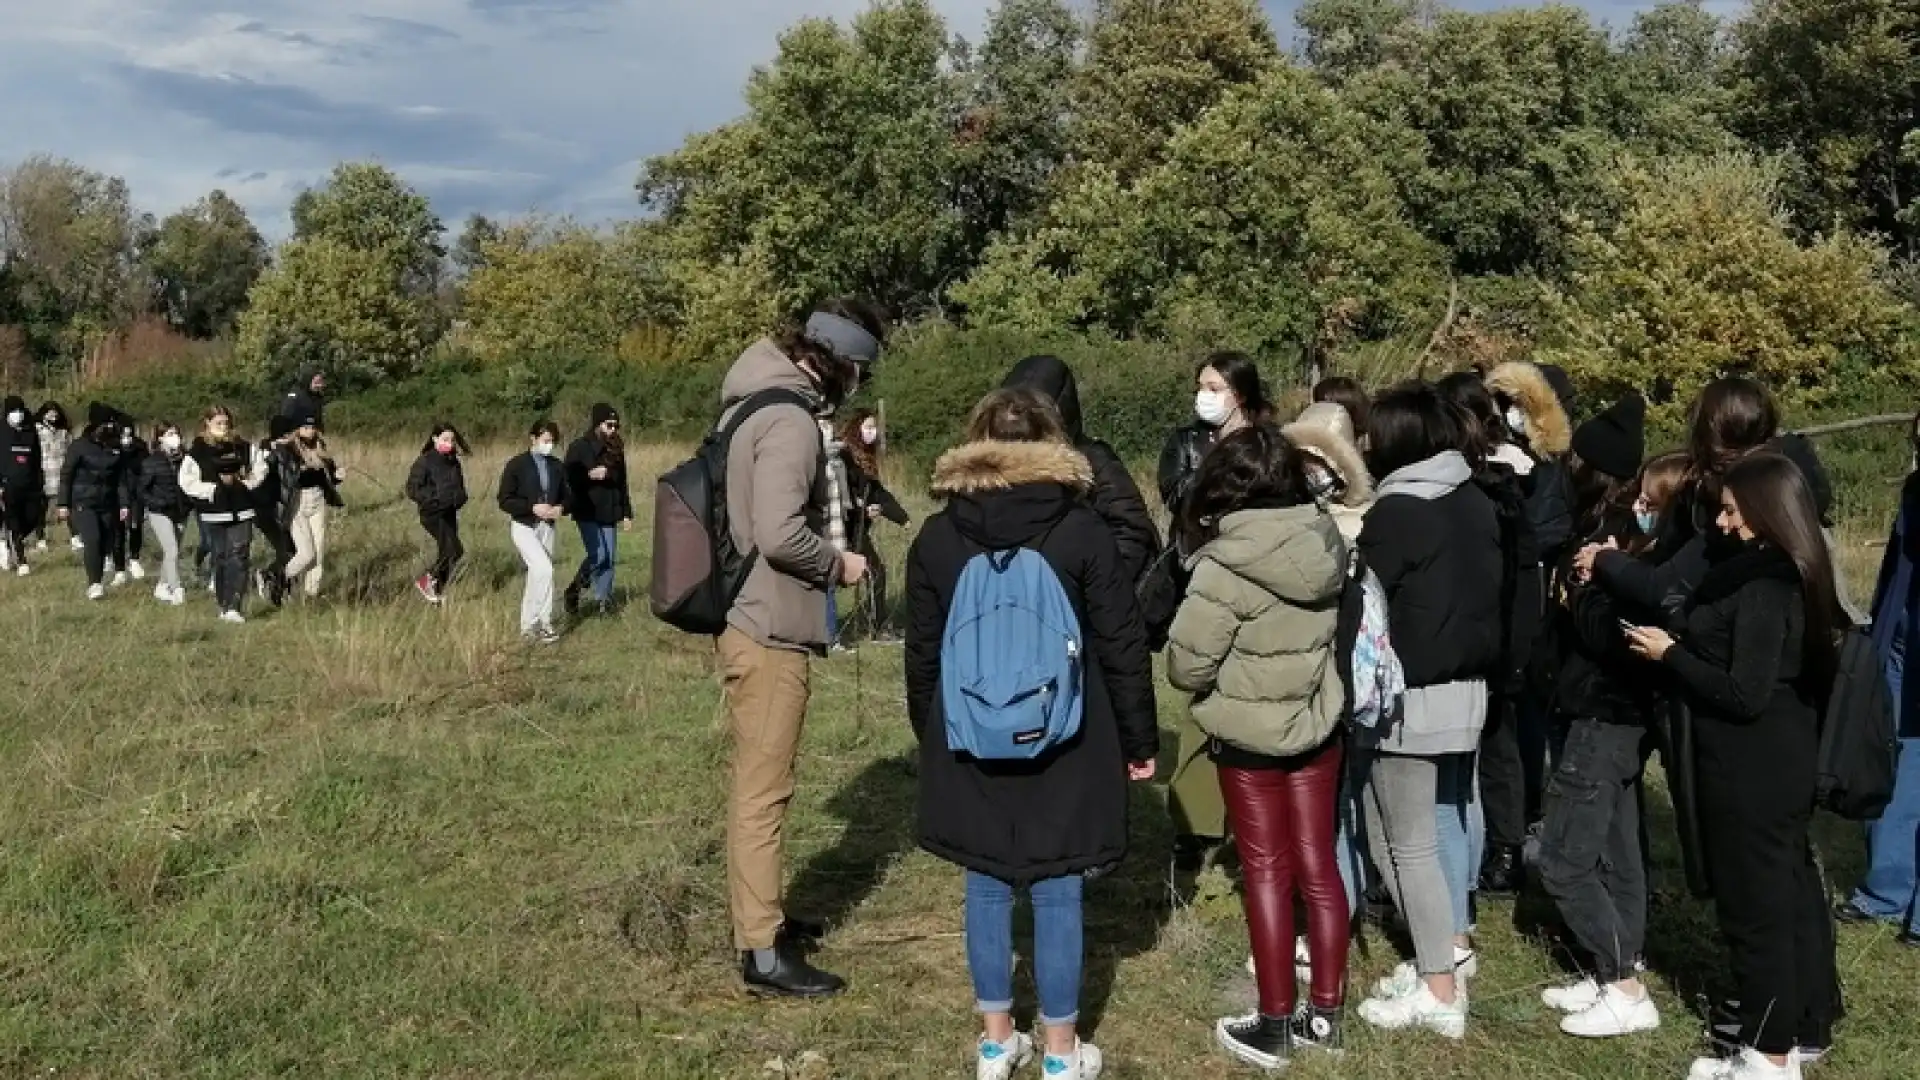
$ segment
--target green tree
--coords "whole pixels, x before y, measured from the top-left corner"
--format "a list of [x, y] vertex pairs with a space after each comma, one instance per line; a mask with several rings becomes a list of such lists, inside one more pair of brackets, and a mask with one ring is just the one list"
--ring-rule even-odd
[[1550, 298], [1556, 316], [1554, 337], [1541, 358], [1563, 364], [1576, 379], [1609, 395], [1631, 387], [1648, 395], [1670, 421], [1711, 378], [1742, 373], [1761, 379], [1790, 402], [1815, 404], [1839, 391], [1858, 393], [1863, 377], [1911, 382], [1920, 371], [1909, 335], [1913, 313], [1882, 285], [1887, 254], [1869, 240], [1843, 231], [1803, 244], [1795, 239], [1780, 201], [1781, 181], [1776, 165], [1750, 156], [1719, 156], [1630, 169], [1620, 178], [1625, 212], [1615, 219], [1585, 222], [1574, 235], [1571, 286]]
[[452, 250], [451, 259], [455, 267], [461, 274], [470, 275], [485, 266], [487, 249], [505, 236], [502, 227], [487, 216], [476, 213], [469, 216]]
[[1154, 165], [1177, 130], [1194, 122], [1235, 87], [1253, 84], [1282, 62], [1274, 31], [1256, 0], [1096, 0], [1087, 57], [1076, 76], [1073, 98], [1076, 117], [1075, 145], [1081, 160], [1103, 164], [1124, 184]]
[[259, 278], [238, 325], [237, 351], [242, 361], [260, 377], [278, 380], [303, 367], [320, 366], [336, 379], [350, 383], [413, 374], [444, 329], [435, 287], [444, 255], [440, 222], [425, 199], [379, 165], [351, 163], [336, 167], [327, 186], [303, 193], [293, 206], [294, 236], [282, 249], [275, 265]]
[[1902, 154], [1906, 138], [1915, 130], [1920, 96], [1920, 0], [1758, 0], [1735, 28], [1738, 47], [1736, 80], [1738, 129], [1759, 147], [1787, 155], [1794, 165], [1793, 204], [1804, 227], [1820, 232], [1839, 222], [1896, 235], [1910, 256], [1920, 249], [1920, 230], [1907, 210], [1920, 183], [1920, 162]]
[[1054, 175], [1068, 155], [1071, 111], [1070, 89], [1080, 35], [1078, 22], [1063, 0], [1003, 0], [991, 17], [975, 68], [969, 104], [960, 122], [955, 167], [957, 197], [965, 223], [967, 251], [977, 253], [998, 234], [1046, 205]]
[[268, 247], [244, 210], [221, 190], [215, 190], [197, 203], [164, 219], [144, 252], [157, 309], [175, 329], [194, 337], [208, 338], [228, 332], [246, 303], [249, 291], [268, 263]]
[[9, 270], [11, 298], [35, 358], [44, 366], [59, 361], [77, 365], [89, 348], [122, 325], [142, 306], [145, 292], [137, 253], [151, 222], [133, 209], [128, 188], [123, 179], [92, 171], [66, 160], [42, 156], [27, 159], [0, 175], [0, 260]]
[[1444, 258], [1413, 228], [1397, 190], [1393, 172], [1417, 164], [1421, 147], [1411, 132], [1369, 120], [1303, 71], [1281, 66], [1259, 84], [1230, 92], [1201, 122], [1177, 134], [1166, 148], [1165, 161], [1128, 186], [1104, 164], [1079, 171], [1038, 228], [995, 245], [979, 272], [955, 293], [975, 323], [1044, 331], [1073, 327], [1239, 346], [1267, 353], [1322, 354], [1348, 338], [1374, 336], [1397, 329], [1410, 314], [1431, 307], [1442, 289]]
[[568, 221], [550, 222], [536, 220], [508, 225], [482, 249], [479, 267], [465, 281], [462, 303], [475, 352], [492, 361], [536, 355], [597, 356], [614, 353], [628, 331], [658, 318], [657, 291], [649, 288], [657, 280], [642, 226], [625, 226], [610, 235]]
[[1704, 8], [1702, 0], [1667, 0], [1635, 16], [1631, 30], [1620, 47], [1622, 91], [1626, 98], [1615, 128], [1640, 153], [1653, 156], [1718, 154], [1735, 150], [1737, 141], [1728, 126], [1736, 105], [1729, 84], [1732, 59], [1723, 22]]
[[1301, 55], [1320, 76], [1338, 85], [1355, 76], [1375, 72], [1390, 65], [1403, 65], [1418, 56], [1422, 28], [1418, 19], [1424, 5], [1418, 0], [1305, 0], [1295, 12], [1295, 22], [1301, 32]]

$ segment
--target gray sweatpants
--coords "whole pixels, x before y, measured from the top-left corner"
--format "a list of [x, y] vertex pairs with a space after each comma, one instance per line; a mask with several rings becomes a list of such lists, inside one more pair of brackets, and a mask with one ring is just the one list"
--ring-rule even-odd
[[1436, 812], [1439, 760], [1431, 757], [1376, 753], [1371, 756], [1363, 796], [1367, 831], [1374, 858], [1396, 905], [1407, 920], [1415, 949], [1416, 966], [1421, 975], [1451, 974], [1454, 970], [1453, 946], [1455, 922], [1453, 903], [1440, 859]]
[[146, 515], [147, 523], [156, 540], [161, 552], [160, 582], [171, 589], [181, 586], [178, 568], [179, 551], [184, 528], [184, 518], [176, 520], [158, 513], [150, 512]]

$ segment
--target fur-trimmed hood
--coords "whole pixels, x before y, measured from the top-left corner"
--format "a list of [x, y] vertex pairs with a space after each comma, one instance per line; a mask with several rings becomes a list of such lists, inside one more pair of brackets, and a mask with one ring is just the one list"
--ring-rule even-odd
[[943, 454], [935, 464], [932, 493], [943, 498], [997, 492], [1028, 484], [1057, 484], [1083, 494], [1092, 488], [1093, 472], [1087, 458], [1073, 447], [1061, 443], [985, 441], [967, 444]]
[[1558, 456], [1570, 450], [1572, 436], [1570, 421], [1551, 384], [1541, 369], [1532, 363], [1515, 361], [1498, 365], [1486, 378], [1487, 387], [1503, 405], [1511, 403], [1519, 408], [1525, 417], [1527, 444], [1536, 456]]
[[1362, 509], [1371, 504], [1374, 496], [1373, 482], [1353, 434], [1351, 418], [1343, 407], [1329, 402], [1309, 406], [1295, 421], [1282, 428], [1282, 434], [1287, 440], [1318, 459], [1339, 477], [1344, 487], [1338, 503], [1349, 508]]

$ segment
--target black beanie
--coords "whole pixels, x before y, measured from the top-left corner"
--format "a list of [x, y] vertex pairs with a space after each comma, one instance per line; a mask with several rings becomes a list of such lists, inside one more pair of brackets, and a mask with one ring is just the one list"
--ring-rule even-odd
[[271, 440], [276, 440], [284, 437], [294, 431], [298, 425], [294, 419], [284, 415], [276, 414], [269, 420], [269, 435]]
[[590, 428], [597, 429], [607, 421], [619, 421], [619, 414], [613, 405], [604, 402], [594, 404], [591, 409]]
[[8, 395], [0, 406], [0, 413], [10, 413], [14, 411], [25, 412], [27, 407], [25, 400], [17, 395]]
[[1615, 478], [1628, 479], [1638, 475], [1644, 456], [1645, 434], [1644, 430], [1645, 402], [1638, 393], [1630, 393], [1608, 409], [1576, 429], [1571, 440], [1571, 450], [1594, 468]]
[[96, 401], [89, 404], [88, 409], [88, 427], [95, 428], [114, 422], [116, 416], [116, 410], [104, 403]]

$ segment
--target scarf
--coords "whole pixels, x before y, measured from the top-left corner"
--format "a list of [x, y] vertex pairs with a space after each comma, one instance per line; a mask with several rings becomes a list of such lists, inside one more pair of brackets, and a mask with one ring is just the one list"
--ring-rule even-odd
[[1778, 580], [1800, 585], [1802, 580], [1799, 569], [1784, 550], [1763, 541], [1753, 541], [1731, 551], [1712, 565], [1690, 599], [1688, 607], [1699, 607], [1713, 604], [1732, 596], [1746, 585], [1758, 580]]

